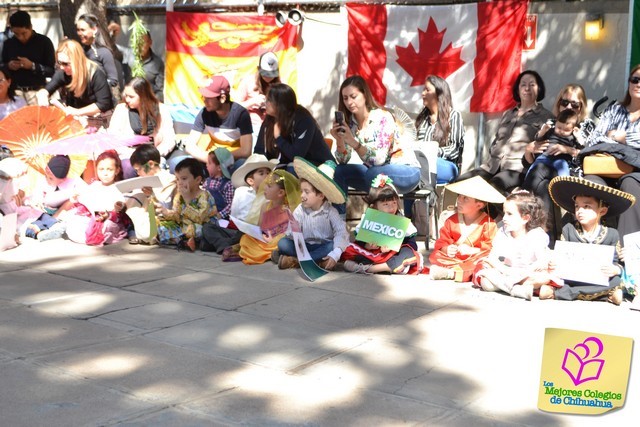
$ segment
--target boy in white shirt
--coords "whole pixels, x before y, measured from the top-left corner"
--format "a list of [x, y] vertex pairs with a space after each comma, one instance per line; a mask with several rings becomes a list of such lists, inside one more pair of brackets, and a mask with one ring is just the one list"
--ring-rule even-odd
[[[332, 204], [340, 204], [345, 203], [345, 194], [332, 179], [336, 163], [329, 161], [318, 167], [300, 157], [296, 157], [293, 162], [295, 171], [300, 180], [301, 194], [301, 204], [293, 211], [293, 216], [300, 226], [307, 248], [312, 259], [322, 268], [326, 270], [333, 270], [349, 242], [349, 234], [346, 228], [346, 223]], [[272, 254], [272, 260], [277, 262], [280, 269], [294, 268], [299, 265], [294, 241], [289, 237], [283, 237], [278, 243], [278, 254]]]

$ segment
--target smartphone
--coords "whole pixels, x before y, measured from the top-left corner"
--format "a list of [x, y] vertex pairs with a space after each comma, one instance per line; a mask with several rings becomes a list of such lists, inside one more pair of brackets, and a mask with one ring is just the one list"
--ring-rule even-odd
[[344, 125], [345, 118], [344, 117], [344, 113], [341, 111], [335, 111], [335, 122], [340, 125]]

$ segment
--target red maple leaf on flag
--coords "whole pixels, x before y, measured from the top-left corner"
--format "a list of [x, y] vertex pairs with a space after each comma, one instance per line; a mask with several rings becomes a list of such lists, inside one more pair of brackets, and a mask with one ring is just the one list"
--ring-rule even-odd
[[434, 18], [430, 18], [426, 31], [418, 29], [419, 51], [415, 50], [414, 46], [410, 44], [406, 47], [396, 46], [396, 52], [398, 56], [397, 63], [413, 78], [411, 86], [418, 86], [423, 85], [427, 76], [432, 75], [436, 75], [445, 79], [465, 64], [460, 55], [462, 47], [454, 48], [450, 42], [440, 53], [441, 47], [446, 28], [439, 32], [433, 19]]

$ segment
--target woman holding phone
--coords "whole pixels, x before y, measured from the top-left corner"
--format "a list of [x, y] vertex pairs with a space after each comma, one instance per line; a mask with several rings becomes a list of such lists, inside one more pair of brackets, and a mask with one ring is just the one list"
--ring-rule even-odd
[[[399, 194], [405, 194], [415, 189], [420, 179], [420, 167], [413, 151], [402, 149], [394, 116], [376, 103], [366, 82], [361, 76], [355, 75], [346, 79], [340, 87], [339, 106], [331, 133], [336, 140], [336, 159], [338, 163], [334, 177], [337, 184], [346, 192], [349, 186], [361, 191], [368, 191], [372, 181], [378, 174], [384, 174], [391, 178]], [[354, 153], [360, 158], [362, 164], [349, 163]], [[345, 211], [344, 205], [338, 210]], [[344, 115], [344, 122], [339, 121]]]
[[271, 86], [267, 94], [265, 108], [266, 116], [259, 133], [254, 152], [258, 154], [264, 154], [269, 159], [279, 159], [279, 164], [287, 166], [289, 170], [293, 171], [292, 163], [295, 156], [302, 157], [317, 166], [327, 161], [335, 161], [316, 121], [306, 109], [298, 104], [295, 93], [291, 87], [285, 84], [279, 83]]

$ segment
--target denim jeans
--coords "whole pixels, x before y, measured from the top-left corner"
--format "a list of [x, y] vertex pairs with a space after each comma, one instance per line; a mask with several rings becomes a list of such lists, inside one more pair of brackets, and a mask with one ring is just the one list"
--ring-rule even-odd
[[[420, 179], [420, 168], [411, 166], [396, 164], [388, 164], [377, 166], [367, 167], [361, 164], [341, 164], [336, 167], [334, 180], [346, 193], [349, 186], [360, 191], [367, 191], [371, 188], [371, 183], [378, 174], [385, 174], [391, 178], [395, 187], [400, 194], [404, 194], [410, 192], [416, 188]], [[335, 206], [341, 214], [346, 212], [346, 204]]]
[[[333, 249], [333, 241], [316, 244], [307, 243], [306, 246], [312, 259], [316, 262], [320, 261], [330, 253]], [[278, 242], [278, 250], [281, 255], [292, 256], [297, 258], [297, 255], [294, 242], [291, 238], [283, 237]]]
[[457, 165], [452, 162], [439, 157], [438, 156], [436, 165], [437, 167], [437, 184], [445, 184], [449, 183], [455, 179], [458, 175], [459, 171]]
[[[565, 157], [559, 156], [548, 156], [544, 154], [540, 154], [534, 161], [530, 166], [529, 170], [533, 170], [537, 165], [542, 164], [551, 167], [556, 170], [558, 176], [570, 176], [570, 170], [569, 163]], [[525, 181], [526, 183], [529, 176], [529, 172], [528, 171], [525, 177]]]

